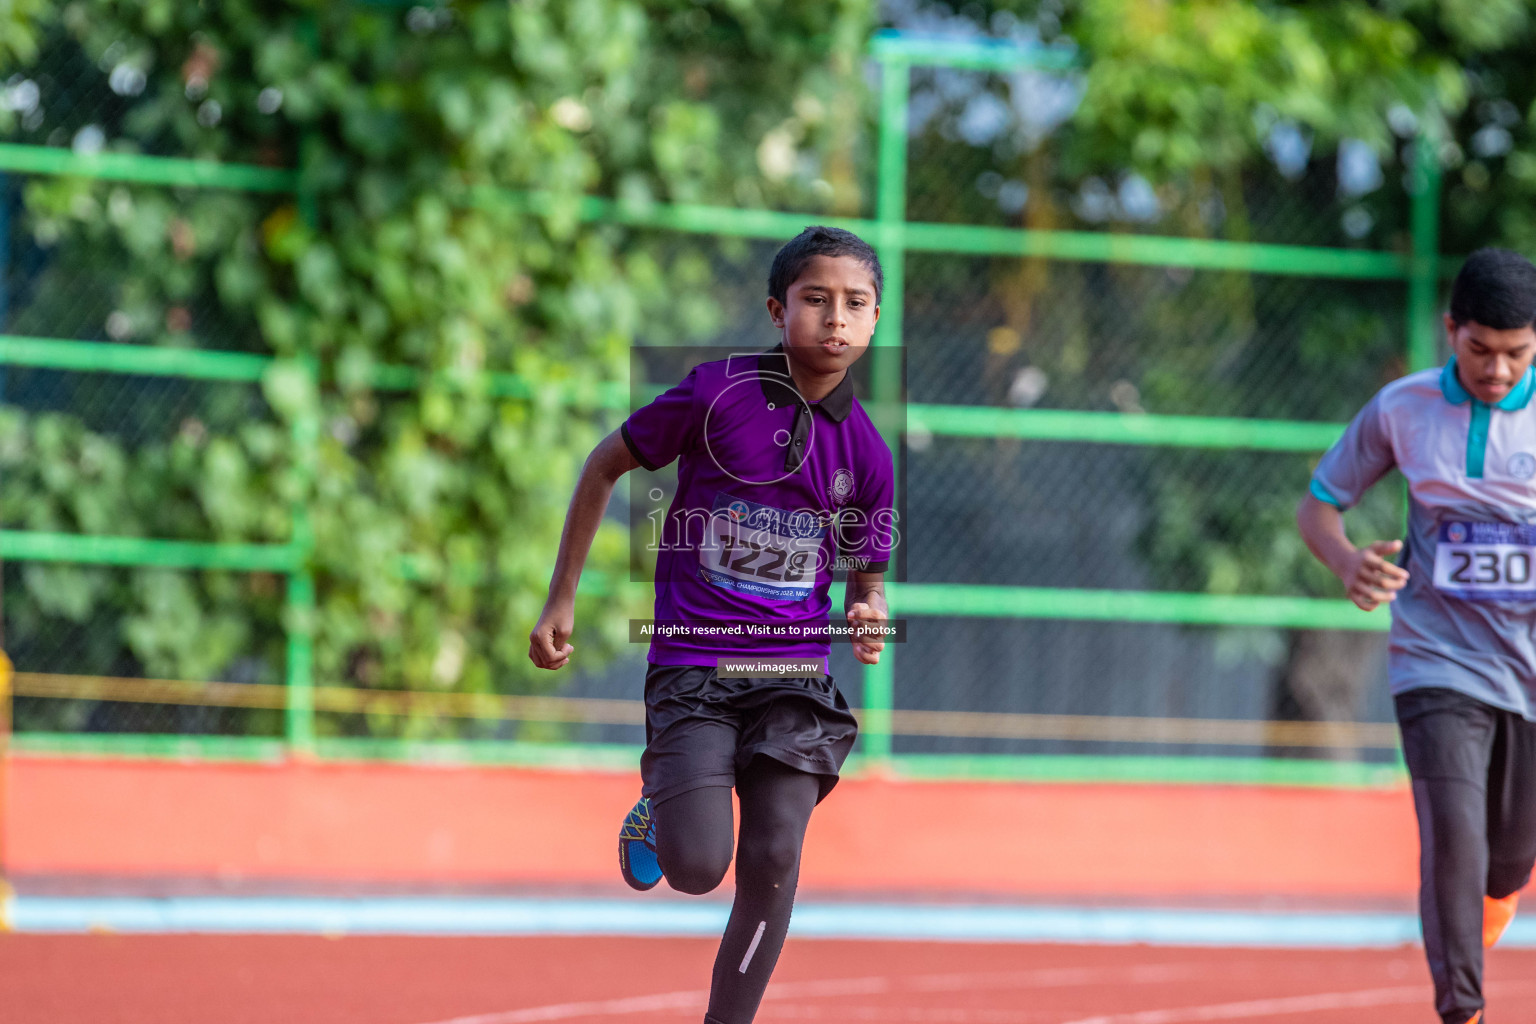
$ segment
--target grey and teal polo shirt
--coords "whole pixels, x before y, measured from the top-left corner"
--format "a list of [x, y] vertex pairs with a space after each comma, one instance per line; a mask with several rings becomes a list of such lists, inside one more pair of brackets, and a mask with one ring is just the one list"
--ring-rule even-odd
[[1393, 466], [1401, 470], [1409, 486], [1409, 522], [1403, 562], [1411, 576], [1392, 607], [1389, 673], [1393, 693], [1424, 687], [1447, 687], [1536, 722], [1536, 409], [1531, 406], [1536, 370], [1531, 370], [1505, 398], [1491, 406], [1476, 399], [1461, 385], [1453, 358], [1443, 369], [1418, 372], [1385, 386], [1364, 408], [1319, 463], [1309, 488], [1314, 497], [1342, 509], [1351, 507]]
[[[820, 402], [807, 402], [795, 387], [781, 346], [770, 351], [699, 364], [685, 379], [630, 416], [621, 427], [623, 439], [638, 463], [652, 471], [678, 460], [678, 488], [661, 530], [655, 577], [655, 617], [658, 622], [717, 625], [740, 631], [653, 637], [647, 660], [662, 665], [714, 665], [719, 657], [825, 658], [828, 654], [829, 589], [837, 566], [873, 573], [886, 571], [897, 534], [893, 506], [894, 472], [891, 452], [855, 395], [848, 375]], [[747, 629], [753, 624], [772, 627], [768, 638]]]

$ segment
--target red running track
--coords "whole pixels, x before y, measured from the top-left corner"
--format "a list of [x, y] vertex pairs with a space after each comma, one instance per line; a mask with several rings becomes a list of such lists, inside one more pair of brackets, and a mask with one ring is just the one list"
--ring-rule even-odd
[[[539, 1021], [699, 1024], [714, 943], [696, 939], [347, 937], [148, 935], [11, 935], [0, 935], [0, 1020], [7, 1024], [528, 1024]], [[1376, 951], [1272, 950], [791, 940], [758, 1021], [900, 1024], [1173, 1024], [1216, 1021], [1280, 1024], [1356, 1024], [1360, 1021], [1435, 1024], [1422, 954], [1416, 949]], [[1536, 951], [1495, 951], [1489, 961], [1490, 1018], [1497, 1024], [1536, 1023]]]

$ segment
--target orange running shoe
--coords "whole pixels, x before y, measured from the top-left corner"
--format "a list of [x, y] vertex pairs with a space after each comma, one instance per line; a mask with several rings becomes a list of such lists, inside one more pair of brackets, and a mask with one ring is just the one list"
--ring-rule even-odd
[[[1483, 935], [1484, 948], [1491, 948], [1496, 944], [1514, 917], [1519, 899], [1519, 893], [1517, 892], [1501, 899], [1485, 896]], [[1474, 1024], [1475, 1019], [1467, 1024]]]
[[1472, 1018], [1469, 1018], [1466, 1024], [1482, 1024], [1483, 1018], [1483, 1011], [1479, 1010]]

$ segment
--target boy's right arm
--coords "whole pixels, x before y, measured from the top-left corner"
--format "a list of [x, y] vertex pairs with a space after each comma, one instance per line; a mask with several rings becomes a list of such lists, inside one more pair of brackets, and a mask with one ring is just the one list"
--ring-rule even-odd
[[1372, 611], [1381, 604], [1392, 602], [1408, 580], [1409, 572], [1388, 559], [1403, 548], [1400, 540], [1374, 542], [1362, 548], [1356, 548], [1348, 539], [1344, 530], [1342, 511], [1308, 493], [1298, 506], [1296, 514], [1298, 528], [1310, 551], [1342, 581], [1350, 599], [1365, 611]]
[[529, 658], [540, 668], [557, 670], [566, 664], [574, 647], [567, 642], [574, 629], [574, 600], [581, 571], [617, 479], [640, 465], [626, 444], [620, 432], [616, 430], [601, 441], [586, 460], [567, 513], [548, 596], [539, 620], [530, 635]]
[[1389, 419], [1384, 404], [1385, 389], [1370, 400], [1352, 420], [1341, 438], [1323, 455], [1313, 475], [1309, 491], [1295, 510], [1298, 529], [1309, 550], [1342, 581], [1351, 600], [1367, 612], [1394, 600], [1409, 578], [1407, 570], [1390, 562], [1390, 557], [1402, 549], [1402, 541], [1377, 541], [1358, 549], [1349, 541], [1344, 529], [1342, 510], [1355, 505], [1396, 463], [1395, 450], [1389, 432]]

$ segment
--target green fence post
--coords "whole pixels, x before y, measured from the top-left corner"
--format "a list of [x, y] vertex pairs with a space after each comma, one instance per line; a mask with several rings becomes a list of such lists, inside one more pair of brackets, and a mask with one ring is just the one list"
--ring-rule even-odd
[[[316, 603], [313, 579], [308, 567], [296, 571], [289, 577], [286, 609], [288, 638], [287, 649], [287, 672], [288, 700], [285, 715], [285, 737], [291, 753], [303, 756], [312, 755], [314, 748], [313, 660], [312, 630]], [[295, 528], [299, 525], [296, 515]]]
[[910, 67], [903, 59], [882, 60], [877, 196], [878, 246], [884, 264], [885, 284], [882, 300], [881, 321], [876, 338], [877, 344], [894, 347], [901, 344], [903, 329], [903, 312], [905, 240], [908, 112]]
[[[885, 271], [880, 323], [874, 341], [872, 376], [873, 401], [883, 415], [877, 421], [894, 453], [902, 441], [888, 414], [901, 400], [901, 362], [899, 350], [902, 343], [904, 291], [906, 170], [910, 65], [903, 59], [882, 57], [877, 200], [878, 235], [875, 241]], [[887, 644], [878, 665], [863, 667], [863, 720], [861, 724], [861, 741], [864, 755], [873, 763], [888, 764], [892, 753], [892, 710], [894, 706], [894, 645]]]
[[4, 649], [0, 646], [0, 933], [11, 931], [11, 908], [13, 892], [8, 881], [9, 851], [9, 831], [11, 810], [9, 769], [11, 756], [12, 700], [13, 667]]
[[[291, 424], [299, 492], [292, 514], [293, 530], [292, 542], [298, 563], [289, 579], [286, 613], [288, 621], [287, 696], [285, 735], [291, 753], [311, 758], [315, 752], [314, 707], [314, 661], [313, 640], [317, 607], [312, 561], [314, 542], [309, 506], [314, 490], [319, 432], [319, 361], [312, 356], [301, 360], [308, 379], [308, 397], [313, 403]], [[320, 229], [319, 207], [314, 182], [318, 138], [312, 129], [306, 132], [300, 143], [296, 204], [301, 221], [313, 232]], [[321, 47], [318, 21], [311, 11], [300, 20], [299, 37], [317, 58]]]
[[[319, 424], [317, 410], [312, 409], [297, 417], [291, 429], [296, 475], [300, 490], [292, 511], [292, 534], [290, 542], [296, 563], [290, 571], [284, 616], [287, 633], [287, 705], [285, 711], [285, 737], [291, 752], [305, 757], [314, 753], [313, 636], [317, 604], [311, 561], [314, 543], [308, 502], [312, 494], [316, 467]], [[310, 383], [310, 394], [318, 397], [318, 372], [314, 361], [307, 360], [303, 364]]]
[[1413, 144], [1413, 165], [1410, 170], [1411, 194], [1411, 260], [1409, 276], [1408, 319], [1408, 358], [1410, 371], [1426, 369], [1439, 363], [1438, 340], [1440, 329], [1437, 315], [1440, 268], [1439, 233], [1441, 174], [1436, 133], [1427, 131], [1420, 134]]

